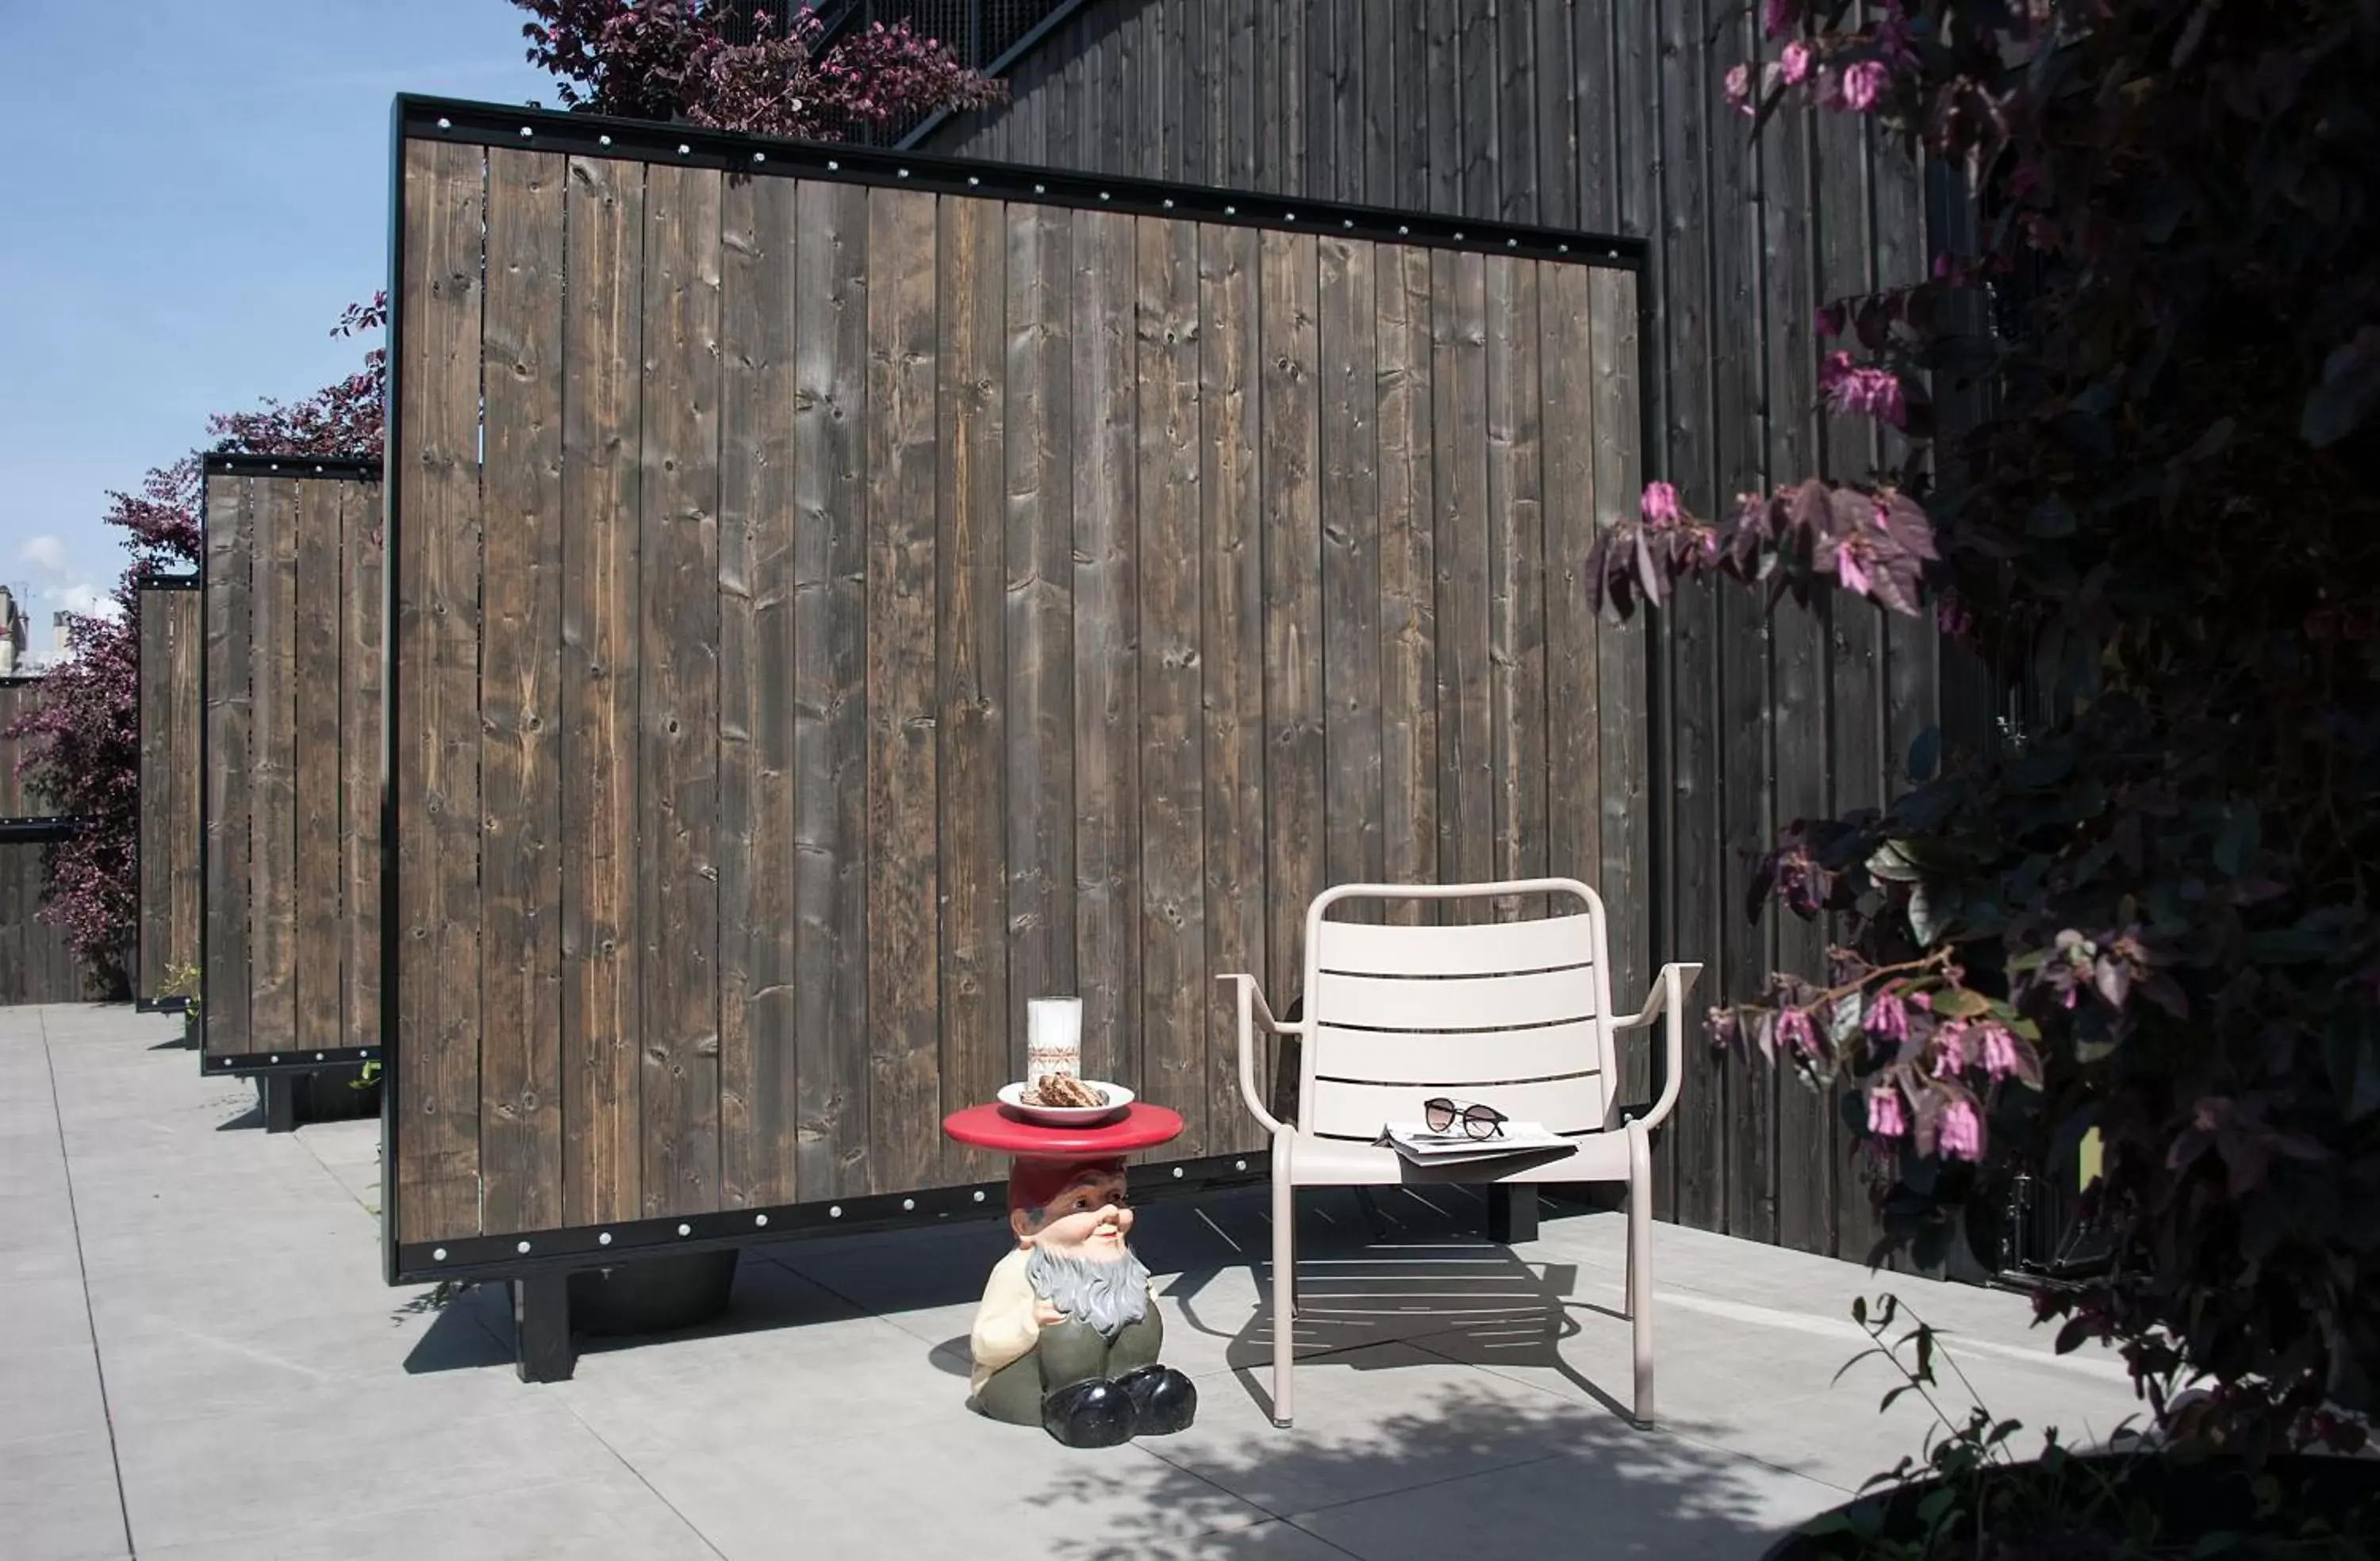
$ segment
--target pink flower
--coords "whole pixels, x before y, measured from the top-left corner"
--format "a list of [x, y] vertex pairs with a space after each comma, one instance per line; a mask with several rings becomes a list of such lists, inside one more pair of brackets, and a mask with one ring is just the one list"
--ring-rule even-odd
[[1780, 55], [1781, 77], [1787, 85], [1798, 85], [1809, 76], [1813, 62], [1813, 53], [1804, 42], [1797, 40], [1785, 45]]
[[1906, 426], [1906, 406], [1903, 390], [1896, 373], [1886, 368], [1854, 365], [1848, 352], [1837, 350], [1828, 354], [1819, 374], [1819, 389], [1830, 410], [1840, 414], [1865, 414], [1896, 428]]
[[1940, 1153], [1949, 1158], [1975, 1161], [1981, 1157], [1982, 1139], [1981, 1123], [1972, 1105], [1965, 1098], [1954, 1099], [1945, 1110], [1940, 1120], [1939, 1144]]
[[1799, 0], [1764, 0], [1763, 23], [1765, 35], [1773, 38], [1791, 30], [1798, 18]]
[[1802, 1057], [1814, 1058], [1818, 1055], [1818, 1043], [1809, 1013], [1805, 1010], [1796, 1007], [1787, 1007], [1779, 1013], [1776, 1029], [1777, 1040]]
[[1863, 594], [1870, 590], [1871, 579], [1859, 554], [1860, 539], [1848, 538], [1837, 548], [1836, 571], [1840, 585], [1847, 590]]
[[2012, 1033], [1996, 1022], [1990, 1022], [1982, 1026], [1980, 1033], [1980, 1061], [1986, 1073], [1996, 1081], [2017, 1071], [2019, 1062]]
[[1888, 1140], [1903, 1136], [1909, 1130], [1899, 1090], [1888, 1083], [1870, 1090], [1867, 1099], [1867, 1123], [1869, 1134], [1876, 1138]]
[[1727, 101], [1740, 112], [1748, 115], [1754, 112], [1751, 97], [1751, 79], [1748, 65], [1739, 62], [1725, 74], [1725, 90]]
[[1936, 601], [1936, 617], [1937, 627], [1944, 634], [1962, 639], [1971, 634], [1974, 626], [1972, 612], [1954, 596], [1947, 594]]
[[1967, 1063], [1967, 1023], [1962, 1021], [1951, 1021], [1942, 1024], [1935, 1035], [1929, 1069], [1937, 1078], [1956, 1076]]
[[1863, 1026], [1869, 1035], [1879, 1040], [1898, 1042], [1906, 1038], [1908, 1034], [1907, 1015], [1902, 998], [1894, 991], [1887, 990], [1877, 994], [1870, 1003]]
[[1887, 83], [1888, 74], [1885, 66], [1878, 61], [1867, 60], [1853, 63], [1842, 71], [1840, 99], [1842, 106], [1852, 112], [1864, 113], [1873, 108]]
[[1643, 492], [1640, 508], [1644, 521], [1655, 525], [1674, 524], [1680, 517], [1680, 509], [1675, 490], [1670, 482], [1656, 480], [1647, 483]]

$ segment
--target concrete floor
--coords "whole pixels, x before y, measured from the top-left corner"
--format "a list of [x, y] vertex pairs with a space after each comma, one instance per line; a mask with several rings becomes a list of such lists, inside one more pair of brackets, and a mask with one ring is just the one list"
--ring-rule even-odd
[[1081, 1454], [965, 1411], [965, 1329], [1001, 1236], [988, 1224], [773, 1246], [747, 1253], [730, 1316], [698, 1334], [590, 1349], [571, 1383], [528, 1387], [513, 1377], [504, 1298], [482, 1288], [443, 1306], [378, 1279], [376, 1123], [332, 1123], [269, 1138], [257, 1126], [252, 1086], [200, 1078], [176, 1019], [102, 1006], [0, 1009], [0, 1554], [19, 1561], [356, 1558], [1011, 1557], [1425, 1558], [1500, 1554], [1746, 1557], [1919, 1445], [1927, 1418], [1912, 1399], [1877, 1415], [1887, 1376], [1874, 1361], [1831, 1380], [1864, 1341], [1847, 1315], [1853, 1296], [1889, 1288], [1954, 1337], [1949, 1350], [1998, 1413], [2092, 1442], [2137, 1409], [2112, 1357], [2054, 1357], [2022, 1298], [1907, 1278], [1662, 1226], [1656, 1235], [1661, 1431], [1636, 1433], [1612, 1411], [1629, 1394], [1618, 1215], [1548, 1217], [1540, 1240], [1511, 1251], [1484, 1242], [1476, 1198], [1384, 1194], [1368, 1218], [1353, 1196], [1314, 1196], [1303, 1209], [1298, 1426], [1276, 1433], [1263, 1410], [1270, 1335], [1257, 1284], [1269, 1243], [1263, 1194], [1241, 1190], [1145, 1209], [1135, 1246], [1162, 1278], [1169, 1361], [1199, 1379], [1200, 1421], [1184, 1435]]

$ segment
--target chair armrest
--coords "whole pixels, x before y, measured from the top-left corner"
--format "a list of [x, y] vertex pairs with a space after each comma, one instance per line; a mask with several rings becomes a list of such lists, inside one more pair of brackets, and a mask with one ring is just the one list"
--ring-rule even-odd
[[1257, 1025], [1271, 1034], [1304, 1034], [1305, 1022], [1283, 1023], [1275, 1018], [1253, 974], [1237, 973], [1217, 975], [1218, 981], [1235, 984], [1238, 1045], [1238, 1077], [1243, 1098], [1254, 1116], [1274, 1135], [1288, 1129], [1266, 1108], [1256, 1083], [1254, 1040]]
[[1648, 1131], [1666, 1119], [1676, 1106], [1682, 1085], [1684, 1002], [1704, 968], [1698, 963], [1670, 962], [1658, 974], [1646, 1000], [1634, 1016], [1613, 1023], [1615, 1032], [1649, 1026], [1657, 1018], [1666, 1018], [1664, 1042], [1665, 1067], [1662, 1091], [1649, 1113], [1638, 1119]]

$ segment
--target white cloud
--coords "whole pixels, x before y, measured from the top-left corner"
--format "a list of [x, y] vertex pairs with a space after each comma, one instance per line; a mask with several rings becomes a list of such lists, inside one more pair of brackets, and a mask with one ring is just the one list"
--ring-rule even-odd
[[19, 563], [30, 563], [47, 572], [57, 573], [65, 568], [65, 550], [60, 538], [53, 535], [39, 535], [27, 539], [19, 548], [18, 560]]
[[112, 619], [120, 616], [122, 607], [112, 595], [87, 582], [76, 582], [64, 587], [43, 592], [49, 608], [89, 616], [93, 615]]

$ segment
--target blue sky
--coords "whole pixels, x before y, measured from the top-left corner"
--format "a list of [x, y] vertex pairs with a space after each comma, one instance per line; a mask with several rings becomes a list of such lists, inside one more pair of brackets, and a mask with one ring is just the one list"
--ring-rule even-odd
[[29, 599], [36, 651], [48, 648], [50, 611], [106, 595], [126, 563], [115, 531], [102, 523], [106, 495], [200, 443], [208, 413], [301, 396], [353, 369], [363, 345], [327, 334], [344, 307], [382, 285], [386, 264], [390, 101], [401, 90], [509, 103], [553, 99], [552, 84], [524, 59], [520, 10], [497, 0], [0, 0], [0, 580]]

